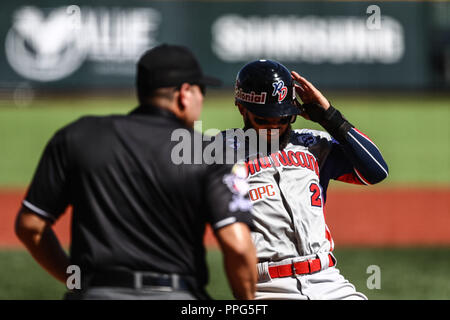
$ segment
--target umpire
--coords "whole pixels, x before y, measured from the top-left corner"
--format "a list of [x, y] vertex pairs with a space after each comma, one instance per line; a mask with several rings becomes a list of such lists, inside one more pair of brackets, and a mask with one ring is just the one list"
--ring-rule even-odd
[[[16, 234], [39, 264], [59, 281], [66, 283], [71, 270], [77, 265], [81, 278], [81, 288], [69, 291], [64, 298], [72, 299], [209, 299], [205, 289], [208, 279], [203, 238], [206, 222], [211, 224], [223, 252], [226, 271], [234, 296], [238, 299], [253, 299], [256, 277], [256, 257], [249, 230], [252, 224], [244, 190], [237, 188], [243, 183], [230, 184], [223, 181], [240, 181], [235, 168], [225, 165], [187, 164], [175, 165], [171, 160], [171, 151], [175, 143], [171, 141], [172, 131], [185, 128], [194, 138], [193, 122], [199, 118], [202, 108], [205, 85], [219, 85], [218, 80], [204, 76], [196, 59], [186, 47], [162, 45], [144, 53], [137, 65], [137, 94], [140, 105], [127, 115], [99, 116], [86, 116], [60, 129], [47, 144], [16, 219]], [[64, 252], [51, 226], [66, 210], [70, 204], [73, 208], [71, 235], [70, 257]]]

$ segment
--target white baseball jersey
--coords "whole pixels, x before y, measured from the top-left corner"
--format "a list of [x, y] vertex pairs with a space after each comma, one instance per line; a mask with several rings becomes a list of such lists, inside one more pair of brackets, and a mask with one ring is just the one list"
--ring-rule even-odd
[[[304, 143], [303, 138], [323, 140], [331, 143], [331, 138], [328, 133], [305, 129], [293, 131], [291, 140], [283, 150], [269, 156], [247, 161], [249, 189], [249, 197], [253, 204], [252, 213], [256, 230], [252, 234], [260, 261], [277, 261], [289, 258], [305, 256], [331, 250], [333, 249], [333, 243], [325, 221], [323, 210], [324, 201], [319, 178], [320, 173], [319, 160], [309, 149], [310, 144]], [[323, 143], [321, 147], [327, 149], [330, 143]], [[321, 150], [324, 156], [329, 150]]]
[[[347, 133], [344, 140], [338, 142], [326, 132], [308, 129], [292, 130], [289, 142], [284, 149], [266, 156], [247, 156], [246, 166], [248, 171], [249, 197], [253, 205], [252, 213], [255, 227], [252, 234], [258, 257], [260, 262], [272, 262], [292, 258], [308, 256], [333, 250], [334, 244], [324, 216], [324, 207], [329, 180], [333, 179], [356, 184], [371, 184], [383, 180], [388, 174], [387, 167], [376, 145], [365, 135], [355, 128], [351, 128]], [[238, 149], [246, 144], [235, 140], [233, 148]]]

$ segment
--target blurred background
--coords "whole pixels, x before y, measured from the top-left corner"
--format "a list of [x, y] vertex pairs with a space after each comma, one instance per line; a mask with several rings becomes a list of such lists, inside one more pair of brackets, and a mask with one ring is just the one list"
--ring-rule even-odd
[[[274, 59], [297, 71], [318, 87], [332, 103], [359, 129], [371, 137], [381, 150], [390, 169], [390, 176], [382, 184], [369, 187], [356, 187], [333, 181], [330, 185], [326, 207], [326, 220], [334, 239], [338, 268], [357, 288], [371, 299], [450, 299], [450, 125], [450, 3], [443, 1], [247, 1], [151, 1], [125, 0], [67, 2], [53, 0], [17, 1], [0, 3], [0, 299], [60, 299], [66, 288], [41, 269], [19, 243], [13, 232], [14, 219], [46, 142], [58, 128], [86, 114], [126, 113], [137, 105], [134, 90], [135, 62], [145, 50], [162, 43], [186, 45], [197, 55], [206, 73], [222, 78], [224, 88], [207, 91], [203, 116], [203, 130], [211, 128], [223, 129], [242, 126], [242, 119], [234, 106], [233, 87], [236, 74], [245, 63], [260, 58]], [[232, 299], [224, 276], [221, 255], [209, 231], [206, 236], [211, 279], [208, 290], [215, 299]], [[70, 237], [70, 209], [54, 226], [62, 242], [68, 248]], [[317, 125], [298, 118], [294, 127], [320, 129]]]

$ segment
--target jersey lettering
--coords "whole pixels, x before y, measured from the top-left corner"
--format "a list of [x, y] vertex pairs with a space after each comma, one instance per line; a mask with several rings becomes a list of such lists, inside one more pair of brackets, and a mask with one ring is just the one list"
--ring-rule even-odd
[[259, 172], [263, 169], [270, 168], [273, 166], [278, 167], [282, 166], [285, 167], [299, 167], [308, 169], [315, 172], [318, 177], [319, 175], [319, 167], [318, 163], [316, 159], [313, 155], [309, 154], [299, 151], [295, 152], [290, 150], [286, 154], [285, 150], [277, 152], [276, 154], [271, 154], [270, 157], [266, 156], [251, 160], [247, 161], [246, 165], [249, 176]]
[[322, 207], [321, 191], [319, 186], [315, 183], [312, 183], [309, 188], [310, 192], [312, 193], [311, 198], [311, 206], [316, 207]]
[[264, 197], [270, 197], [275, 195], [274, 186], [271, 184], [269, 184], [269, 185], [257, 187], [249, 190], [249, 196], [252, 201], [256, 201], [261, 199]]

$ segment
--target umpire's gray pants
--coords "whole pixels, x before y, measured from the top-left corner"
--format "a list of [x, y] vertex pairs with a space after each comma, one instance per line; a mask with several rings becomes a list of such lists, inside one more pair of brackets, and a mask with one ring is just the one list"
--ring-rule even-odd
[[92, 287], [80, 292], [75, 291], [67, 292], [64, 297], [65, 300], [196, 300], [196, 297], [189, 292], [185, 291], [164, 291], [145, 288], [145, 289], [122, 288], [116, 287]]

